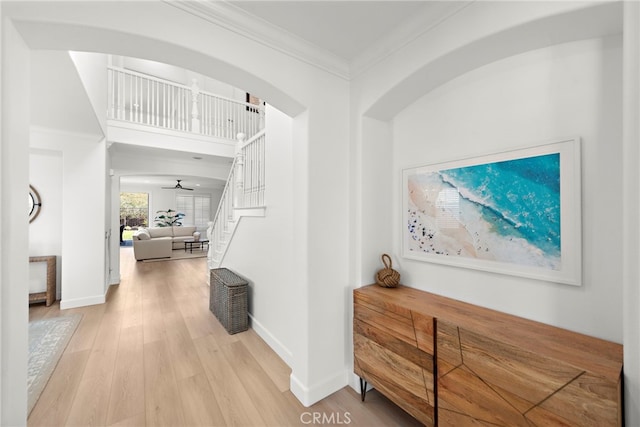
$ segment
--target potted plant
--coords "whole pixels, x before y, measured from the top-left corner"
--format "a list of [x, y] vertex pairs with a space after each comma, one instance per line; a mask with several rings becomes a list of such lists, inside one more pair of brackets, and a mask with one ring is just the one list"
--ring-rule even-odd
[[183, 226], [181, 221], [185, 214], [171, 209], [166, 210], [160, 210], [156, 212], [155, 220], [156, 226], [160, 227]]

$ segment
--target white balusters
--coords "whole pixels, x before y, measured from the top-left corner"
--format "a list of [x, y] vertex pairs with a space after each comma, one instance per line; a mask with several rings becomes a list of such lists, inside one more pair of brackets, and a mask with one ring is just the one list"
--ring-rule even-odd
[[192, 97], [191, 118], [191, 131], [196, 133], [200, 133], [201, 126], [200, 122], [198, 106], [198, 101], [200, 92], [196, 78], [192, 79], [191, 93]]
[[244, 166], [245, 152], [244, 147], [246, 135], [240, 132], [237, 136], [237, 140], [236, 157], [234, 165], [236, 169], [235, 172], [235, 180], [236, 182], [234, 194], [234, 207], [239, 208], [244, 206], [244, 181], [245, 177]]
[[243, 133], [248, 136], [254, 135], [264, 128], [264, 107], [234, 100], [201, 91], [195, 78], [190, 87], [120, 68], [108, 67], [108, 96], [109, 104], [107, 110], [109, 119], [123, 120], [135, 123], [182, 131], [192, 132], [213, 137], [233, 140], [238, 133]]

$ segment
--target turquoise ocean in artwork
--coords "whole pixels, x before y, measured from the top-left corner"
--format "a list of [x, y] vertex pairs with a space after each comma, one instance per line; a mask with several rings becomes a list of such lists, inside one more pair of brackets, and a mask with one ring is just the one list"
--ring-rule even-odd
[[511, 235], [524, 238], [548, 254], [559, 256], [561, 249], [560, 218], [560, 155], [556, 153], [547, 155], [459, 168], [441, 171], [440, 175], [445, 183], [457, 189], [463, 199], [476, 205], [481, 209], [485, 219], [495, 225], [495, 231], [505, 236]]
[[[476, 256], [480, 253], [493, 254], [496, 260], [534, 265], [549, 265], [555, 269], [559, 268], [561, 252], [561, 242], [560, 153], [443, 170], [437, 172], [414, 176], [413, 180], [422, 188], [452, 188], [459, 194], [459, 217], [472, 239]], [[445, 244], [447, 237], [441, 234], [439, 239], [437, 228], [433, 228], [425, 214], [412, 205], [409, 214], [409, 233], [415, 245], [411, 250], [452, 255], [465, 253], [453, 244]]]

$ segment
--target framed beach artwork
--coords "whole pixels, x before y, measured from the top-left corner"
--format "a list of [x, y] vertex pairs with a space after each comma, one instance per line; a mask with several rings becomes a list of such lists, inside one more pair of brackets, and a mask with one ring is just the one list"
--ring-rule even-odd
[[581, 282], [581, 193], [580, 142], [578, 138], [571, 138], [515, 150], [459, 160], [403, 169], [403, 257], [413, 259], [579, 286]]

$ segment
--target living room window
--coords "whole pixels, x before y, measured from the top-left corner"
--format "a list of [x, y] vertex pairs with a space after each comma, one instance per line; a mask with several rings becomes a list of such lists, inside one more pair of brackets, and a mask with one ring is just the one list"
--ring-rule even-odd
[[121, 243], [131, 241], [133, 232], [140, 227], [145, 227], [149, 225], [149, 193], [120, 192], [120, 239]]
[[208, 195], [176, 195], [176, 202], [177, 210], [185, 214], [185, 216], [182, 221], [183, 225], [188, 226], [196, 226], [200, 230], [206, 229], [211, 217], [210, 211], [211, 201], [211, 197]]

